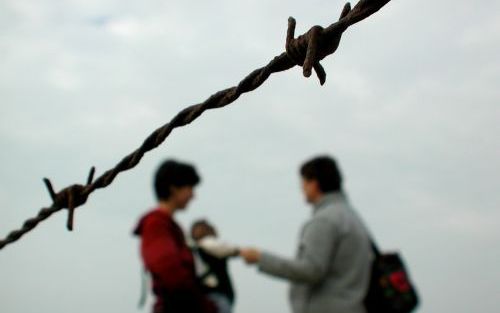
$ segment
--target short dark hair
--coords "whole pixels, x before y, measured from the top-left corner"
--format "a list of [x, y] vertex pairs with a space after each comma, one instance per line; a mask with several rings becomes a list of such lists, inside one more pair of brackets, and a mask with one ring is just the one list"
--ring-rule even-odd
[[318, 156], [306, 162], [301, 166], [300, 171], [301, 176], [306, 179], [310, 180], [314, 180], [318, 181], [319, 188], [323, 193], [330, 192], [338, 191], [342, 190], [342, 176], [338, 167], [335, 160], [331, 157], [327, 156]]
[[175, 187], [196, 186], [201, 180], [193, 165], [170, 159], [163, 162], [156, 171], [154, 182], [155, 193], [158, 200], [168, 200], [170, 196], [170, 187]]
[[191, 237], [196, 240], [202, 239], [205, 236], [210, 235], [217, 236], [217, 232], [215, 228], [208, 220], [204, 219], [199, 219], [194, 222], [191, 227]]

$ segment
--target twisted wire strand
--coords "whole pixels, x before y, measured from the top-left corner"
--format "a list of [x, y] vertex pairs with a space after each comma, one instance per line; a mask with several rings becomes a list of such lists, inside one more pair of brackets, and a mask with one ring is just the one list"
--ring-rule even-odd
[[342, 33], [350, 26], [373, 14], [391, 0], [360, 0], [352, 10], [349, 3], [345, 5], [338, 21], [325, 28], [314, 26], [307, 32], [297, 38], [293, 38], [295, 26], [295, 20], [290, 17], [287, 35], [286, 46], [286, 51], [275, 57], [265, 66], [255, 70], [248, 75], [236, 86], [217, 92], [201, 103], [189, 106], [177, 114], [171, 121], [160, 127], [147, 137], [139, 148], [125, 157], [113, 168], [104, 173], [94, 181], [95, 168], [91, 169], [86, 185], [76, 184], [67, 187], [55, 194], [49, 179], [43, 179], [54, 203], [50, 207], [42, 208], [34, 218], [27, 219], [20, 229], [12, 231], [0, 242], [0, 250], [6, 246], [18, 240], [33, 229], [41, 222], [62, 209], [68, 209], [67, 229], [72, 230], [74, 210], [85, 203], [92, 192], [110, 185], [119, 173], [126, 171], [135, 167], [146, 153], [158, 147], [169, 136], [173, 129], [188, 125], [201, 115], [205, 110], [220, 108], [228, 105], [236, 100], [243, 94], [254, 90], [263, 84], [271, 74], [287, 70], [297, 65], [304, 67], [304, 76], [309, 77], [312, 68], [316, 71], [321, 84], [325, 82], [326, 74], [319, 63], [323, 58], [335, 52], [339, 44]]

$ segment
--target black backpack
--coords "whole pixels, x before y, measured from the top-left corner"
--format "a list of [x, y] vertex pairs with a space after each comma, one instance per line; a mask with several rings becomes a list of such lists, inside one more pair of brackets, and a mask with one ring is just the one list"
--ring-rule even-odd
[[417, 307], [419, 300], [415, 288], [411, 282], [402, 260], [398, 253], [381, 253], [372, 240], [372, 246], [375, 256], [372, 266], [370, 283], [368, 292], [364, 302], [366, 308], [368, 313], [407, 313], [411, 312]]

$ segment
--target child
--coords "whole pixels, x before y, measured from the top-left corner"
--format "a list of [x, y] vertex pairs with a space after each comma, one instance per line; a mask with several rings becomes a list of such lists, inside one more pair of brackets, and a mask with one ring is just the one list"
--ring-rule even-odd
[[203, 289], [206, 293], [208, 298], [216, 304], [219, 313], [231, 313], [235, 296], [231, 281], [227, 267], [227, 262], [228, 258], [238, 256], [240, 251], [237, 247], [218, 241], [216, 229], [207, 220], [199, 220], [194, 222], [191, 228], [191, 236], [194, 242], [193, 253], [195, 257], [195, 263], [196, 271]]

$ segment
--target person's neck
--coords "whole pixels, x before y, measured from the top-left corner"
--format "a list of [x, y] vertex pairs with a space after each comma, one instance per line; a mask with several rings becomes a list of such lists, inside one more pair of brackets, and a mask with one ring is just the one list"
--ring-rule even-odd
[[323, 199], [324, 195], [323, 193], [317, 193], [313, 198], [311, 202], [311, 203], [313, 206], [317, 204]]
[[159, 200], [158, 206], [159, 210], [171, 216], [176, 212], [177, 208], [175, 204], [170, 201], [166, 200], [161, 200], [160, 202]]

